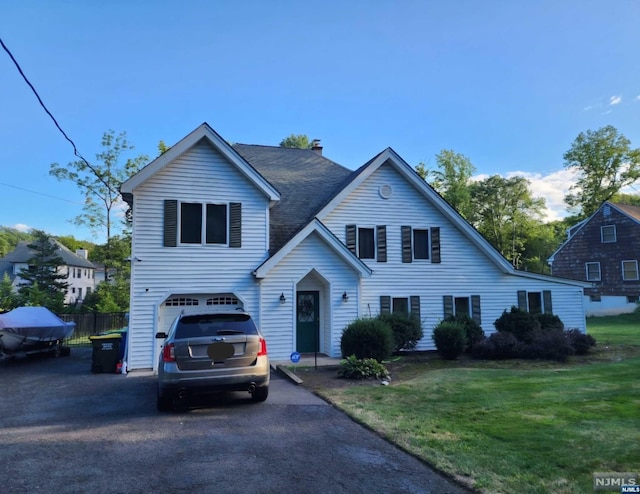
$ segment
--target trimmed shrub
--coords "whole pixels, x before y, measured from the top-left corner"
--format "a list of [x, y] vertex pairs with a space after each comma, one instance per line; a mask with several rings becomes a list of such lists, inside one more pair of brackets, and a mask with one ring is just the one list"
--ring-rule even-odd
[[444, 358], [448, 360], [454, 360], [463, 353], [466, 345], [465, 327], [461, 324], [456, 322], [443, 321], [434, 328], [432, 338], [436, 346], [438, 353]]
[[529, 343], [534, 332], [541, 329], [541, 325], [537, 317], [527, 311], [522, 310], [514, 306], [509, 313], [505, 310], [501, 316], [493, 323], [498, 332], [508, 332], [515, 336], [517, 340]]
[[393, 348], [394, 352], [398, 352], [401, 350], [414, 350], [419, 340], [423, 338], [423, 332], [420, 321], [417, 317], [408, 315], [403, 313], [385, 313], [379, 315], [378, 319], [389, 325], [391, 327], [394, 345]]
[[559, 316], [551, 314], [542, 313], [536, 315], [541, 327], [542, 331], [564, 331], [564, 325]]
[[467, 315], [450, 315], [443, 320], [446, 322], [455, 322], [464, 326], [466, 338], [466, 343], [465, 352], [470, 353], [472, 348], [477, 344], [485, 339], [485, 335], [483, 330], [479, 324]]
[[487, 338], [474, 345], [472, 349], [472, 356], [479, 358], [496, 360], [514, 358], [520, 354], [522, 345], [512, 333], [505, 331], [493, 333]]
[[355, 355], [351, 355], [340, 363], [340, 368], [338, 371], [338, 377], [348, 379], [370, 379], [368, 378], [384, 379], [389, 377], [389, 373], [383, 364], [372, 358], [368, 359], [358, 359]]
[[574, 351], [566, 335], [562, 331], [552, 330], [545, 331], [539, 330], [532, 334], [531, 342], [523, 345], [520, 351], [520, 357], [527, 359], [547, 359], [561, 361], [565, 361], [569, 355], [573, 355]]
[[349, 324], [344, 330], [341, 339], [341, 349], [343, 358], [354, 355], [359, 359], [364, 359], [373, 358], [380, 362], [390, 356], [393, 348], [393, 338], [390, 326], [377, 318], [367, 318], [365, 319], [358, 319]]
[[596, 341], [591, 335], [582, 333], [577, 329], [571, 329], [564, 332], [570, 344], [577, 355], [584, 355], [588, 354], [592, 347], [596, 345]]

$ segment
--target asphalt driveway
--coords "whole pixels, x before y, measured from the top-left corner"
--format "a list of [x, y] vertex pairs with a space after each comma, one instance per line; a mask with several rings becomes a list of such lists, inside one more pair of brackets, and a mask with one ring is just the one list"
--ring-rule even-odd
[[243, 492], [266, 493], [462, 493], [467, 492], [350, 419], [314, 395], [273, 373], [270, 395], [266, 403], [254, 404], [246, 393], [229, 393], [202, 403], [192, 411], [161, 414], [155, 410], [155, 379], [151, 376], [91, 374], [91, 349], [73, 349], [69, 357], [51, 358], [39, 357], [0, 362], [0, 464], [2, 468], [1, 491], [9, 493], [172, 493]]

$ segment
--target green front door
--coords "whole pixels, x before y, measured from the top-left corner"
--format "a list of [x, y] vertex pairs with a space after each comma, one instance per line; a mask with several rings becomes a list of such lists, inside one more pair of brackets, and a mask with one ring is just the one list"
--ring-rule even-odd
[[300, 353], [307, 353], [319, 351], [319, 291], [302, 291], [297, 293], [296, 308], [296, 322], [297, 320], [296, 331], [297, 335], [296, 340], [296, 351]]

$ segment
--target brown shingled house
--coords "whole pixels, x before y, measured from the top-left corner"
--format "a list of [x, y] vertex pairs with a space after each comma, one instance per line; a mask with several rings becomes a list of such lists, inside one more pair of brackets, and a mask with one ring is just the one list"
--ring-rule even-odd
[[637, 307], [640, 295], [640, 207], [613, 203], [606, 200], [593, 215], [569, 230], [569, 237], [549, 259], [553, 275], [568, 278], [593, 282], [593, 288], [585, 288], [585, 310], [587, 315], [604, 315], [631, 312]]

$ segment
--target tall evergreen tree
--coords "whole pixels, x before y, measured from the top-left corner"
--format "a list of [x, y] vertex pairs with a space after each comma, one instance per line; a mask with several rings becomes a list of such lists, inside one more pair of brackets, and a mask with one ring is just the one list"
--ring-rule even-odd
[[19, 291], [20, 300], [23, 305], [44, 306], [54, 312], [61, 312], [64, 307], [64, 300], [68, 284], [66, 280], [69, 275], [61, 273], [60, 268], [66, 264], [58, 253], [59, 248], [53, 239], [43, 231], [33, 230], [35, 240], [27, 246], [35, 253], [28, 261], [29, 268], [21, 271], [20, 276], [24, 282]]

